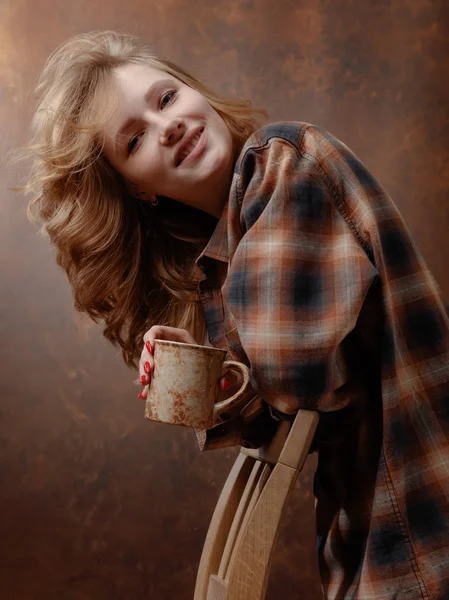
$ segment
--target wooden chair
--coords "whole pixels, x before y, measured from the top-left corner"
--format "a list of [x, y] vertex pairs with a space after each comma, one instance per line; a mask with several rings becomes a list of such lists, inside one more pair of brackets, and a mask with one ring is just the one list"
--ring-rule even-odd
[[231, 470], [217, 503], [209, 528], [203, 549], [196, 581], [194, 600], [261, 600], [265, 598], [272, 555], [278, 535], [279, 524], [285, 503], [295, 481], [305, 462], [319, 419], [317, 412], [300, 410], [293, 422], [281, 421], [275, 436], [269, 446], [254, 450], [242, 448]]

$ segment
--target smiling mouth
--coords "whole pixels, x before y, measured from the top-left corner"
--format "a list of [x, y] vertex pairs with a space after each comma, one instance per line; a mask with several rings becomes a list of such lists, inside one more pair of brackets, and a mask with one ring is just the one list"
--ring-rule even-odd
[[192, 139], [180, 155], [176, 165], [177, 167], [189, 156], [196, 146], [203, 133], [204, 129], [203, 127]]

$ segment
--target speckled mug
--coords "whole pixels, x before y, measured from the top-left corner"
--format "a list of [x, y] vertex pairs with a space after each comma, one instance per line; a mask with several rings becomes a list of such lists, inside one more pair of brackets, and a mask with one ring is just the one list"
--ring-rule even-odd
[[[225, 361], [226, 351], [212, 347], [162, 340], [155, 340], [154, 355], [155, 365], [146, 401], [145, 414], [146, 419], [182, 426], [209, 429], [220, 422], [220, 414], [237, 406], [246, 399], [249, 385], [249, 370], [243, 363], [232, 361]], [[243, 377], [243, 382], [237, 393], [227, 399], [217, 402], [219, 391], [219, 380], [229, 370], [237, 370]]]

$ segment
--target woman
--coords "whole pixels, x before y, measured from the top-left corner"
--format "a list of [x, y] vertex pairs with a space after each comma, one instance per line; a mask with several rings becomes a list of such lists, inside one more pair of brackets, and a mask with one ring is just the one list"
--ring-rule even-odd
[[127, 365], [139, 365], [143, 399], [151, 383], [153, 343], [156, 338], [205, 343], [226, 349], [231, 357], [250, 366], [254, 396], [243, 410], [212, 430], [196, 432], [201, 449], [240, 444], [256, 447], [270, 439], [278, 420], [292, 417], [300, 407], [320, 411], [320, 424], [314, 445], [320, 455], [315, 484], [319, 560], [323, 589], [327, 599], [449, 598], [448, 532], [449, 462], [448, 427], [449, 387], [449, 322], [438, 288], [410, 238], [393, 203], [365, 167], [344, 144], [314, 126], [298, 122], [273, 124], [259, 129], [262, 112], [252, 110], [248, 104], [221, 98], [171, 62], [156, 58], [136, 39], [110, 32], [98, 32], [71, 39], [51, 55], [39, 82], [40, 102], [34, 120], [35, 168], [28, 187], [41, 190], [33, 205], [57, 251], [57, 258], [73, 286], [76, 308], [105, 323], [104, 336], [122, 349]]

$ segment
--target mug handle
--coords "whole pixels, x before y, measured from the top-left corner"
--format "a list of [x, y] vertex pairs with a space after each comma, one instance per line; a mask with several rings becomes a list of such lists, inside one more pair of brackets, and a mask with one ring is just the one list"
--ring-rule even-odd
[[223, 364], [223, 368], [239, 371], [243, 377], [243, 383], [239, 390], [231, 397], [216, 403], [214, 406], [212, 420], [216, 422], [221, 413], [238, 405], [241, 400], [245, 399], [250, 383], [249, 368], [242, 363], [235, 361], [225, 361]]

